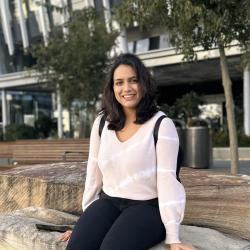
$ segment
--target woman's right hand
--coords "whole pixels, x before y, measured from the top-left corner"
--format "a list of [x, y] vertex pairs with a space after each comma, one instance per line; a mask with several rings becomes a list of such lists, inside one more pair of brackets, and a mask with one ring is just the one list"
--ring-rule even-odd
[[70, 239], [72, 232], [73, 231], [69, 230], [65, 232], [60, 236], [59, 240], [62, 241], [68, 241]]

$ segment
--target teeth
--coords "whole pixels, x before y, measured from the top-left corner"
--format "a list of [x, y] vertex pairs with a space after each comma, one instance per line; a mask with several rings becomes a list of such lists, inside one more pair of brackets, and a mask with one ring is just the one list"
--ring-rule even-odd
[[125, 99], [127, 97], [132, 97], [134, 95], [124, 95]]

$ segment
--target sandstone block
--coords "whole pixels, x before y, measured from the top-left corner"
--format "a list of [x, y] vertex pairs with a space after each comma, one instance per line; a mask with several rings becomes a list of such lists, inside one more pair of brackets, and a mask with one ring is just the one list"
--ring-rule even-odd
[[[63, 224], [71, 223], [75, 223], [78, 217], [51, 209], [37, 208], [32, 207], [5, 214], [0, 214], [0, 250], [65, 250], [67, 244], [58, 240], [60, 233], [56, 232], [49, 232], [37, 229], [35, 225], [37, 223], [55, 223], [59, 222]], [[237, 238], [233, 238], [227, 235], [220, 233], [215, 230], [206, 228], [181, 225], [180, 235], [183, 242], [191, 244], [197, 248], [197, 250], [245, 250], [250, 249], [250, 242]], [[169, 249], [162, 243], [150, 249], [151, 250], [165, 250]], [[38, 218], [41, 216], [42, 214], [42, 218]]]
[[76, 214], [80, 214], [82, 211], [81, 204], [86, 172], [85, 170], [86, 166], [82, 163], [70, 163], [43, 164], [17, 167], [9, 170], [0, 171], [0, 212], [4, 212], [11, 211], [31, 206], [49, 208]]

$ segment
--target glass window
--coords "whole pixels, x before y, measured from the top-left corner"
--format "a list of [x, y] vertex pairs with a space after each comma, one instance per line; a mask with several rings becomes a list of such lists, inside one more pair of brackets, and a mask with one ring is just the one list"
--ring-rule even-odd
[[162, 35], [160, 36], [159, 47], [160, 49], [167, 48], [171, 48], [175, 47], [171, 44], [169, 35], [165, 34], [166, 35]]
[[133, 40], [132, 42], [128, 42], [128, 52], [130, 53], [134, 53], [135, 51], [135, 43]]
[[149, 39], [147, 38], [145, 39], [144, 39], [136, 41], [136, 53], [141, 53], [145, 52], [149, 50]]
[[152, 50], [159, 49], [159, 47], [160, 37], [158, 36], [154, 37], [150, 37], [149, 40], [149, 50]]
[[40, 117], [51, 117], [52, 113], [52, 99], [50, 93], [31, 92], [13, 91], [8, 91], [7, 95], [7, 103], [8, 111], [10, 119], [10, 123], [22, 124], [25, 123], [31, 125]]

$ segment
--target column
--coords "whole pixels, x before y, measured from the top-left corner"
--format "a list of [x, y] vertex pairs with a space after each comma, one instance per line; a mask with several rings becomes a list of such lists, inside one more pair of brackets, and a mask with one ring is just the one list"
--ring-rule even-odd
[[69, 14], [67, 8], [67, 1], [65, 0], [61, 0], [61, 6], [62, 10], [61, 17], [61, 21], [63, 26], [62, 30], [63, 28], [63, 33], [65, 38], [68, 34], [68, 29], [69, 28], [65, 27], [66, 22], [67, 23], [69, 19]]
[[120, 32], [119, 38], [118, 36], [120, 46], [119, 46], [121, 51], [123, 52], [121, 53], [127, 53], [128, 51], [128, 45], [127, 38], [126, 29], [124, 28], [122, 28]]
[[95, 6], [94, 1], [95, 0], [85, 0], [85, 3], [86, 7], [94, 7]]
[[23, 46], [24, 49], [28, 48], [29, 44], [27, 29], [26, 25], [25, 20], [23, 9], [22, 2], [21, 0], [16, 0], [17, 6], [19, 17], [19, 21], [21, 29], [22, 40]]
[[[120, 31], [120, 33], [118, 37], [117, 38], [117, 45], [116, 52], [121, 53], [126, 53], [128, 52], [128, 48], [127, 37], [126, 29], [121, 27], [120, 26], [118, 22], [114, 20], [112, 21], [110, 6], [110, 4], [109, 0], [103, 0], [104, 14], [107, 31], [110, 32], [111, 30], [110, 24], [111, 26], [112, 24], [112, 29]], [[112, 56], [112, 53], [111, 54]]]
[[59, 88], [57, 88], [57, 122], [58, 134], [58, 138], [62, 138], [63, 136], [63, 130], [62, 115], [62, 110], [61, 97]]
[[108, 33], [112, 32], [111, 31], [111, 27], [110, 26], [112, 21], [111, 20], [111, 15], [110, 4], [109, 0], [103, 0], [104, 15], [106, 27]]
[[244, 109], [244, 131], [247, 136], [250, 136], [250, 67], [246, 67], [244, 70], [243, 85], [243, 95], [244, 105], [243, 103]]
[[0, 9], [1, 13], [2, 25], [4, 36], [6, 42], [8, 47], [9, 54], [12, 55], [14, 54], [14, 45], [12, 33], [11, 26], [11, 17], [9, 9], [8, 2], [7, 0], [1, 0], [0, 3]]
[[49, 45], [48, 44], [48, 29], [46, 21], [45, 15], [44, 0], [40, 0], [39, 13], [39, 14], [41, 25], [42, 32], [45, 46]]
[[[117, 36], [117, 41], [116, 43], [117, 45], [115, 49], [115, 54], [118, 53], [118, 54], [123, 53], [127, 53], [128, 51], [128, 47], [127, 38], [126, 29], [121, 27], [120, 26], [117, 21], [112, 21], [112, 25], [114, 29], [120, 31], [120, 33], [118, 37]], [[113, 56], [113, 53], [110, 54]]]
[[5, 126], [6, 127], [8, 121], [7, 118], [7, 109], [6, 94], [6, 90], [4, 89], [1, 90], [2, 106], [2, 123], [3, 131], [3, 135], [5, 135], [6, 130]]

